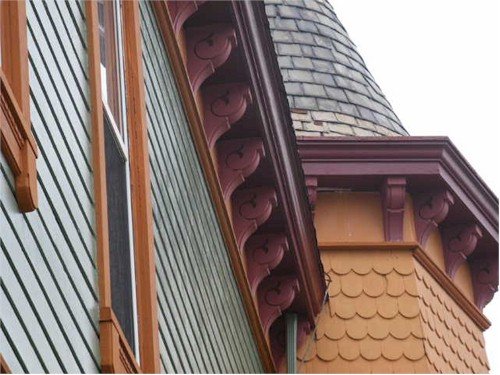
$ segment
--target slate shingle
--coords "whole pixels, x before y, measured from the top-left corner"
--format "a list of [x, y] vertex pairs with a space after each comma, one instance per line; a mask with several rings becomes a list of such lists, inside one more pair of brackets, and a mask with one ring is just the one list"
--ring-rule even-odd
[[[366, 67], [362, 58], [327, 0], [264, 0], [283, 78], [290, 107], [310, 111], [309, 120], [301, 121], [300, 132], [327, 135], [345, 134], [404, 135], [408, 134], [380, 89]], [[322, 127], [314, 124], [310, 112], [316, 117], [335, 118], [335, 114], [345, 115], [344, 121], [330, 122]], [[345, 131], [348, 126], [352, 127], [351, 131]], [[317, 115], [324, 112], [324, 116]]]

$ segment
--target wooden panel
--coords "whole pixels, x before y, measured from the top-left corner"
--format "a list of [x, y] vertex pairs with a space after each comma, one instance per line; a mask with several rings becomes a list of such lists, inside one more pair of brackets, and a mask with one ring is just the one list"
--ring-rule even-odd
[[81, 4], [50, 1], [46, 2], [27, 2], [28, 38], [31, 95], [30, 99], [32, 129], [39, 148], [39, 156], [37, 162], [39, 190], [39, 209], [26, 215], [19, 213], [13, 190], [13, 177], [4, 157], [0, 156], [0, 185], [1, 189], [0, 218], [2, 241], [0, 256], [2, 283], [0, 294], [0, 304], [2, 308], [2, 323], [0, 333], [1, 351], [13, 372], [99, 372], [98, 309], [98, 298], [95, 251], [95, 226], [90, 136], [91, 128], [89, 111], [85, 21]]
[[262, 372], [261, 364], [233, 274], [214, 211], [192, 141], [180, 99], [177, 94], [173, 75], [161, 39], [150, 4], [141, 2], [144, 68], [150, 149], [151, 178], [152, 186], [158, 291], [161, 363], [162, 370], [180, 372]]

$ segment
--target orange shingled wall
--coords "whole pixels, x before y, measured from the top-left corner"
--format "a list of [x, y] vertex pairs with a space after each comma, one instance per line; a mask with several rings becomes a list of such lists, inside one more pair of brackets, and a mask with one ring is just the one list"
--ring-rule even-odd
[[[300, 349], [298, 355], [300, 373], [368, 373], [487, 372], [488, 368], [482, 332], [437, 282], [418, 262], [408, 248], [390, 248], [384, 246], [382, 213], [379, 193], [320, 193], [316, 205], [315, 221], [320, 248], [338, 243], [369, 243], [370, 247], [332, 248], [320, 252], [325, 271], [331, 279], [328, 304], [324, 306], [319, 318], [316, 333], [308, 339]], [[429, 241], [425, 251], [440, 268], [444, 267], [440, 235], [436, 232]], [[411, 197], [407, 196], [408, 209], [405, 218], [404, 239], [407, 243], [415, 240]], [[457, 272], [456, 283], [468, 298], [473, 299], [469, 271], [466, 267]]]

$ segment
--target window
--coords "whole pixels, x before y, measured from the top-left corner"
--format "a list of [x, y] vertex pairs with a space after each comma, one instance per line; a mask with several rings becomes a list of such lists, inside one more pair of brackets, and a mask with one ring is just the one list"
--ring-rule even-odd
[[97, 263], [99, 280], [101, 368], [103, 372], [127, 373], [132, 372], [158, 373], [160, 369], [159, 342], [152, 212], [147, 129], [141, 42], [139, 1], [85, 1], [88, 37], [90, 100], [91, 106], [94, 189], [96, 216]]
[[126, 113], [121, 13], [121, 4], [117, 1], [106, 1], [100, 0], [98, 4], [100, 52], [101, 60], [100, 66], [105, 148], [108, 222], [109, 234], [109, 247], [112, 307], [129, 344], [136, 357], [140, 357], [137, 347], [138, 339], [135, 270], [133, 238], [133, 228], [131, 208], [130, 173], [129, 152]]
[[29, 83], [27, 37], [26, 10], [24, 1], [10, 1], [0, 0], [0, 109], [1, 149], [15, 178], [15, 191], [19, 209], [25, 213], [36, 209], [38, 201], [37, 192], [36, 161], [37, 146], [31, 131], [29, 104]]

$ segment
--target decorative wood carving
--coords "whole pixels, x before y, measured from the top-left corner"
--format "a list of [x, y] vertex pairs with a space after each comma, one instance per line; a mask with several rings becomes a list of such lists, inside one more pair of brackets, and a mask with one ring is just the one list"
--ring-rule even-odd
[[207, 139], [210, 149], [214, 147], [216, 141], [226, 132], [230, 129], [232, 124], [236, 123], [245, 113], [252, 100], [251, 94], [248, 85], [240, 83], [233, 83], [229, 84], [212, 85], [203, 89], [204, 115], [204, 126]]
[[239, 249], [243, 249], [246, 241], [271, 215], [273, 208], [277, 206], [277, 196], [275, 190], [270, 187], [261, 187], [235, 191], [233, 195], [232, 202], [233, 226]]
[[439, 223], [445, 219], [448, 213], [450, 206], [454, 204], [454, 198], [450, 191], [445, 190], [416, 197], [414, 211], [415, 223], [417, 239], [423, 248], [427, 240], [432, 231], [437, 228]]
[[260, 284], [258, 291], [258, 297], [259, 309], [261, 321], [264, 331], [268, 334], [271, 326], [283, 313], [288, 307], [290, 307], [299, 291], [299, 284], [297, 278], [286, 276], [269, 276]]
[[237, 45], [236, 35], [232, 26], [228, 24], [213, 24], [206, 26], [186, 29], [187, 64], [187, 68], [191, 83], [192, 89], [195, 93], [207, 78], [214, 73], [217, 68], [227, 61], [233, 48]]
[[206, 2], [206, 0], [190, 0], [175, 1], [171, 0], [166, 2], [170, 13], [173, 27], [175, 34], [178, 34], [182, 27], [185, 21], [198, 10], [200, 6]]
[[310, 207], [312, 214], [313, 212], [314, 214], [317, 197], [317, 192], [318, 180], [316, 176], [306, 176], [305, 181], [306, 179], [306, 186], [308, 195], [308, 199]]
[[474, 292], [476, 306], [481, 310], [492, 300], [494, 294], [498, 289], [498, 279], [499, 275], [498, 264], [498, 257], [493, 254], [488, 254], [490, 255], [475, 259], [470, 262], [470, 266]]
[[287, 239], [284, 234], [264, 234], [251, 236], [246, 244], [246, 250], [247, 276], [253, 294], [255, 294], [260, 283], [265, 277], [271, 274], [272, 269], [276, 268], [282, 260], [285, 253], [289, 248]]
[[481, 230], [477, 224], [467, 224], [463, 225], [459, 225], [443, 229], [442, 233], [443, 243], [443, 248], [445, 260], [446, 271], [452, 279], [458, 269], [467, 259], [471, 255], [475, 249], [479, 240], [483, 235]]
[[219, 178], [225, 200], [227, 200], [238, 186], [244, 182], [246, 177], [250, 176], [257, 168], [261, 160], [264, 156], [264, 146], [262, 140], [258, 138], [249, 138], [245, 139], [238, 139], [218, 142], [217, 146], [218, 156]]
[[385, 240], [391, 242], [399, 242], [403, 241], [403, 230], [405, 206], [406, 184], [406, 179], [403, 177], [386, 177], [382, 186], [382, 200], [384, 223], [384, 228]]
[[1, 1], [0, 26], [1, 48], [3, 52], [0, 64], [0, 129], [1, 149], [11, 170], [15, 180], [15, 193], [19, 208], [21, 212], [28, 212], [36, 210], [38, 203], [36, 160], [38, 152], [36, 142], [31, 130], [29, 86], [29, 75], [26, 5], [25, 1]]

